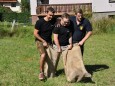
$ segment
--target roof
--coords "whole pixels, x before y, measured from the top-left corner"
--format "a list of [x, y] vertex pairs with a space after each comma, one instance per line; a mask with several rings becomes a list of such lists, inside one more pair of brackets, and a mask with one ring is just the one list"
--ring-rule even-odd
[[17, 2], [17, 0], [0, 0], [0, 3], [9, 2]]

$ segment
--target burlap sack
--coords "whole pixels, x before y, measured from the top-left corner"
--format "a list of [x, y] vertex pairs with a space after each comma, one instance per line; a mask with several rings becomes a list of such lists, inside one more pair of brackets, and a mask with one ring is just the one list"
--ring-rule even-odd
[[85, 68], [83, 63], [82, 56], [80, 48], [81, 47], [77, 45], [79, 44], [74, 44], [73, 48], [70, 50], [66, 49], [66, 50], [62, 52], [64, 67], [65, 72], [67, 80], [67, 81], [71, 82], [75, 82], [78, 81], [76, 82], [80, 81], [84, 76], [85, 78], [85, 74], [89, 74], [88, 73]]
[[44, 65], [44, 75], [49, 78], [50, 77], [55, 77], [55, 74], [58, 62], [59, 58], [57, 57], [59, 57], [59, 53], [55, 50], [54, 50], [52, 46], [50, 46], [45, 50], [47, 51], [47, 55]]

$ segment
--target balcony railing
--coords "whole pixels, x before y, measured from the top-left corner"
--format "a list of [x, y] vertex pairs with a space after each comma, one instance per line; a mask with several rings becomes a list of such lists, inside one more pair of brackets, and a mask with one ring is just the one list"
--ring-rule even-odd
[[56, 12], [55, 15], [60, 15], [65, 12], [69, 13], [70, 15], [74, 15], [74, 13], [77, 8], [81, 8], [84, 12], [85, 13], [92, 12], [92, 4], [91, 3], [77, 4], [79, 3], [75, 4], [46, 4], [38, 5], [36, 11], [38, 16], [44, 16], [46, 13], [47, 8], [51, 6], [52, 7], [54, 8]]

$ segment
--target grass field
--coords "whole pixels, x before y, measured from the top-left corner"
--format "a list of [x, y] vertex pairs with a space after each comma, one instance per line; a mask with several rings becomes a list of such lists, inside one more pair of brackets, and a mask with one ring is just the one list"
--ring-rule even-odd
[[21, 38], [17, 37], [7, 37], [0, 39], [0, 86], [115, 86], [115, 35], [113, 32], [112, 34], [108, 34], [94, 35], [88, 40], [87, 41], [85, 45], [84, 59], [84, 63], [87, 69], [92, 75], [92, 81], [84, 81], [77, 83], [68, 83], [66, 80], [66, 78], [63, 71], [60, 71], [64, 68], [63, 67], [61, 59], [59, 64], [58, 69], [59, 76], [52, 78], [47, 79], [45, 82], [41, 81], [39, 81], [38, 77], [39, 69], [39, 65], [38, 63], [39, 59], [39, 55], [35, 45], [34, 39], [33, 35], [32, 37], [25, 37]]

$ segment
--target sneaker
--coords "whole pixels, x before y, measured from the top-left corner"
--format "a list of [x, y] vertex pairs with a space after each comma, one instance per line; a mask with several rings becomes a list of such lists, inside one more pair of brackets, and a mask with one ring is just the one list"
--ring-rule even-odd
[[39, 75], [39, 80], [43, 80], [44, 79], [44, 75], [42, 71]]

